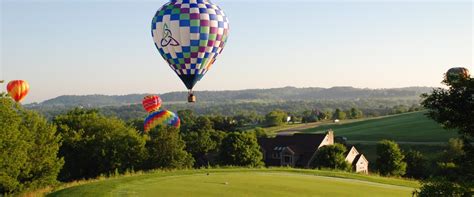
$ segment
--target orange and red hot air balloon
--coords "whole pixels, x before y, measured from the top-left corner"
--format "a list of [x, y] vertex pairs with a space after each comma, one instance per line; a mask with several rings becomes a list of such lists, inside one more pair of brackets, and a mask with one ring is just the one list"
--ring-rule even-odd
[[161, 98], [159, 96], [155, 95], [148, 95], [150, 96], [145, 96], [142, 102], [142, 104], [145, 110], [150, 113], [156, 111], [158, 111], [161, 106], [162, 102]]
[[9, 94], [16, 102], [20, 102], [25, 98], [29, 91], [29, 85], [26, 81], [22, 80], [12, 80], [14, 81], [10, 81], [7, 85], [7, 90]]

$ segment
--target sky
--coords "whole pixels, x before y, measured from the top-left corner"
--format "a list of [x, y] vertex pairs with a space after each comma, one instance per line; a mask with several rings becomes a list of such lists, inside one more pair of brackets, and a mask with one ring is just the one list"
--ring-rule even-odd
[[[230, 21], [230, 34], [226, 47], [206, 76], [195, 86], [195, 90], [227, 90], [282, 87], [288, 86], [303, 87], [319, 87], [350, 86], [362, 88], [387, 88], [417, 86], [439, 86], [445, 71], [451, 67], [462, 66], [474, 71], [473, 62], [473, 1], [385, 0], [376, 1], [350, 0], [273, 0], [211, 0], [224, 10]], [[150, 33], [151, 21], [155, 13], [167, 0], [1, 0], [1, 27], [0, 41], [1, 49], [0, 80], [24, 79], [28, 81], [31, 89], [24, 103], [37, 102], [63, 95], [79, 95], [94, 94], [121, 95], [135, 93], [163, 93], [173, 91], [186, 91], [185, 87], [159, 54], [155, 47]], [[0, 92], [6, 89], [4, 83], [0, 88]]]

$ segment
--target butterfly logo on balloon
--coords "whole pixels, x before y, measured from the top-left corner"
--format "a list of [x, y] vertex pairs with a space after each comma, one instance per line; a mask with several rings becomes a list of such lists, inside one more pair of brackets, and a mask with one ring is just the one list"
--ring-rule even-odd
[[178, 46], [180, 45], [178, 41], [174, 38], [173, 39], [173, 35], [170, 29], [169, 29], [167, 24], [164, 24], [163, 33], [163, 39], [161, 41], [161, 46], [163, 47], [167, 47], [169, 45], [174, 46]]

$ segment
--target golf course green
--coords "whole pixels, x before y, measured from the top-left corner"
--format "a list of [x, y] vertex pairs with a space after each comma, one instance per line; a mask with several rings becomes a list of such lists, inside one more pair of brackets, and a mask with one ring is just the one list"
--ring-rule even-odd
[[363, 175], [341, 172], [310, 170], [284, 169], [215, 169], [213, 170], [189, 170], [166, 172], [156, 172], [147, 174], [108, 179], [67, 188], [50, 193], [48, 196], [169, 196], [409, 196], [414, 189], [418, 186], [418, 182], [406, 180]]

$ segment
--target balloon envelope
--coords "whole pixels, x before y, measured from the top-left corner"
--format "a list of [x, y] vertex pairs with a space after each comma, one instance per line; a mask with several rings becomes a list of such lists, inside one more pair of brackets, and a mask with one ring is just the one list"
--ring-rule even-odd
[[20, 102], [25, 98], [29, 91], [29, 85], [26, 81], [22, 80], [12, 80], [14, 81], [10, 81], [7, 85], [7, 90], [9, 94], [16, 102]]
[[144, 124], [144, 128], [145, 132], [147, 132], [159, 125], [166, 126], [170, 126], [178, 128], [180, 127], [180, 120], [178, 116], [172, 112], [167, 110], [159, 110], [161, 111], [152, 112], [145, 120]]
[[228, 37], [229, 25], [227, 17], [222, 10], [216, 5], [207, 0], [172, 0], [157, 11], [152, 21], [152, 34], [155, 45], [162, 56], [173, 70], [180, 78], [190, 91], [194, 86], [207, 72], [215, 61], [218, 55], [222, 52]]
[[159, 110], [160, 106], [161, 108], [162, 101], [160, 97], [156, 95], [148, 95], [150, 96], [145, 96], [142, 102], [142, 104], [144, 108], [147, 112], [151, 112]]
[[447, 81], [451, 83], [456, 83], [463, 79], [467, 79], [470, 78], [470, 74], [468, 69], [461, 67], [457, 67], [449, 69], [447, 73], [446, 74]]

